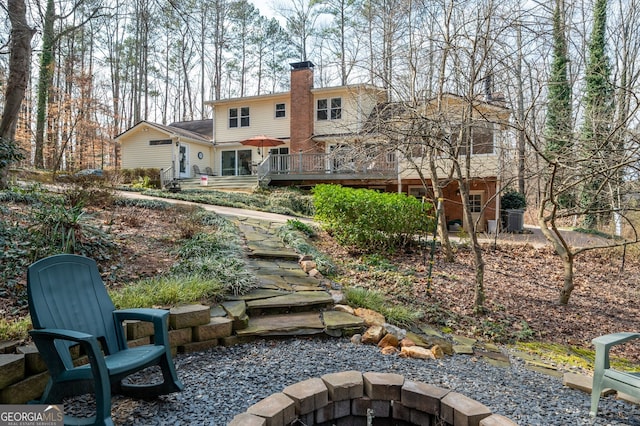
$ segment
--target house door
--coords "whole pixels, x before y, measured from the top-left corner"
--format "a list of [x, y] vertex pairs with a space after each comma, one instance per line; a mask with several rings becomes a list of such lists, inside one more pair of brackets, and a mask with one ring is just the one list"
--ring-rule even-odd
[[189, 158], [188, 145], [182, 145], [182, 143], [179, 147], [179, 174], [180, 178], [185, 178], [190, 177], [188, 172], [189, 170]]
[[222, 151], [222, 164], [221, 169], [223, 176], [251, 175], [251, 150], [229, 150], [227, 151]]
[[[483, 217], [484, 195], [484, 191], [470, 191], [469, 196], [469, 205], [473, 222], [476, 224], [476, 232], [484, 232], [485, 228], [485, 222]], [[468, 231], [472, 228], [466, 223], [464, 223], [464, 229]]]

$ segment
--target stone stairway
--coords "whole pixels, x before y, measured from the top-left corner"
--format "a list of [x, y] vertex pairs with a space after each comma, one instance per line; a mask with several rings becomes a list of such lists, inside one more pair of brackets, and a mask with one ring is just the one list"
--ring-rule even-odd
[[227, 313], [233, 312], [235, 336], [245, 339], [253, 337], [317, 335], [322, 333], [332, 336], [341, 336], [344, 329], [361, 329], [365, 326], [362, 319], [353, 315], [332, 310], [334, 304], [340, 302], [342, 297], [340, 292], [329, 289], [325, 281], [311, 276], [302, 269], [299, 262], [300, 256], [289, 248], [285, 247], [276, 233], [277, 229], [282, 224], [252, 219], [237, 219], [238, 226], [245, 239], [248, 267], [254, 270], [259, 282], [259, 287], [245, 295], [229, 298], [222, 306]]

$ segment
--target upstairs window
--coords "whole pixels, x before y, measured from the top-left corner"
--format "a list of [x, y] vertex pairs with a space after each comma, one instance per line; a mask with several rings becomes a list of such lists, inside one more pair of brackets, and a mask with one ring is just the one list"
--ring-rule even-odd
[[286, 117], [286, 108], [285, 103], [277, 103], [275, 106], [275, 118], [282, 118]]
[[244, 107], [240, 108], [229, 108], [229, 127], [232, 128], [245, 127], [249, 127], [250, 123], [249, 111], [249, 107]]
[[341, 98], [332, 98], [330, 99], [321, 99], [317, 100], [316, 114], [316, 118], [318, 121], [327, 120], [334, 120], [341, 119], [342, 113]]
[[332, 98], [331, 101], [331, 120], [341, 119], [341, 114], [342, 110], [341, 105], [341, 98]]
[[490, 154], [494, 153], [494, 129], [492, 124], [489, 123], [485, 125], [477, 125], [473, 127], [472, 132], [472, 154]]
[[[492, 154], [495, 152], [494, 147], [494, 127], [492, 123], [476, 123], [472, 125], [471, 132], [471, 155]], [[453, 147], [459, 148], [459, 155], [466, 155], [466, 131], [457, 128], [451, 135], [451, 142]]]

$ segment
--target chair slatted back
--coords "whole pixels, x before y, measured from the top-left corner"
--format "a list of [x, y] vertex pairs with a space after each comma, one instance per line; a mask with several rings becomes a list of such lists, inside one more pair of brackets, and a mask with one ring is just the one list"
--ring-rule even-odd
[[[79, 331], [93, 335], [103, 340], [104, 350], [111, 354], [119, 350], [113, 315], [115, 308], [107, 292], [95, 261], [86, 257], [75, 255], [63, 254], [49, 257], [36, 262], [28, 268], [27, 283], [29, 306], [33, 327], [36, 329], [55, 328]], [[67, 347], [74, 343], [66, 342]]]

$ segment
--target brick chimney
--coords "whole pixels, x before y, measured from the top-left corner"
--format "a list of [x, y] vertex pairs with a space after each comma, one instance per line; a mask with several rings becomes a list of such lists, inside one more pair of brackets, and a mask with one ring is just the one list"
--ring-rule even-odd
[[292, 154], [300, 152], [318, 152], [311, 138], [314, 132], [314, 111], [315, 109], [313, 96], [311, 90], [313, 87], [313, 72], [314, 64], [308, 60], [303, 62], [291, 63], [290, 90], [291, 101], [290, 116], [290, 145]]

